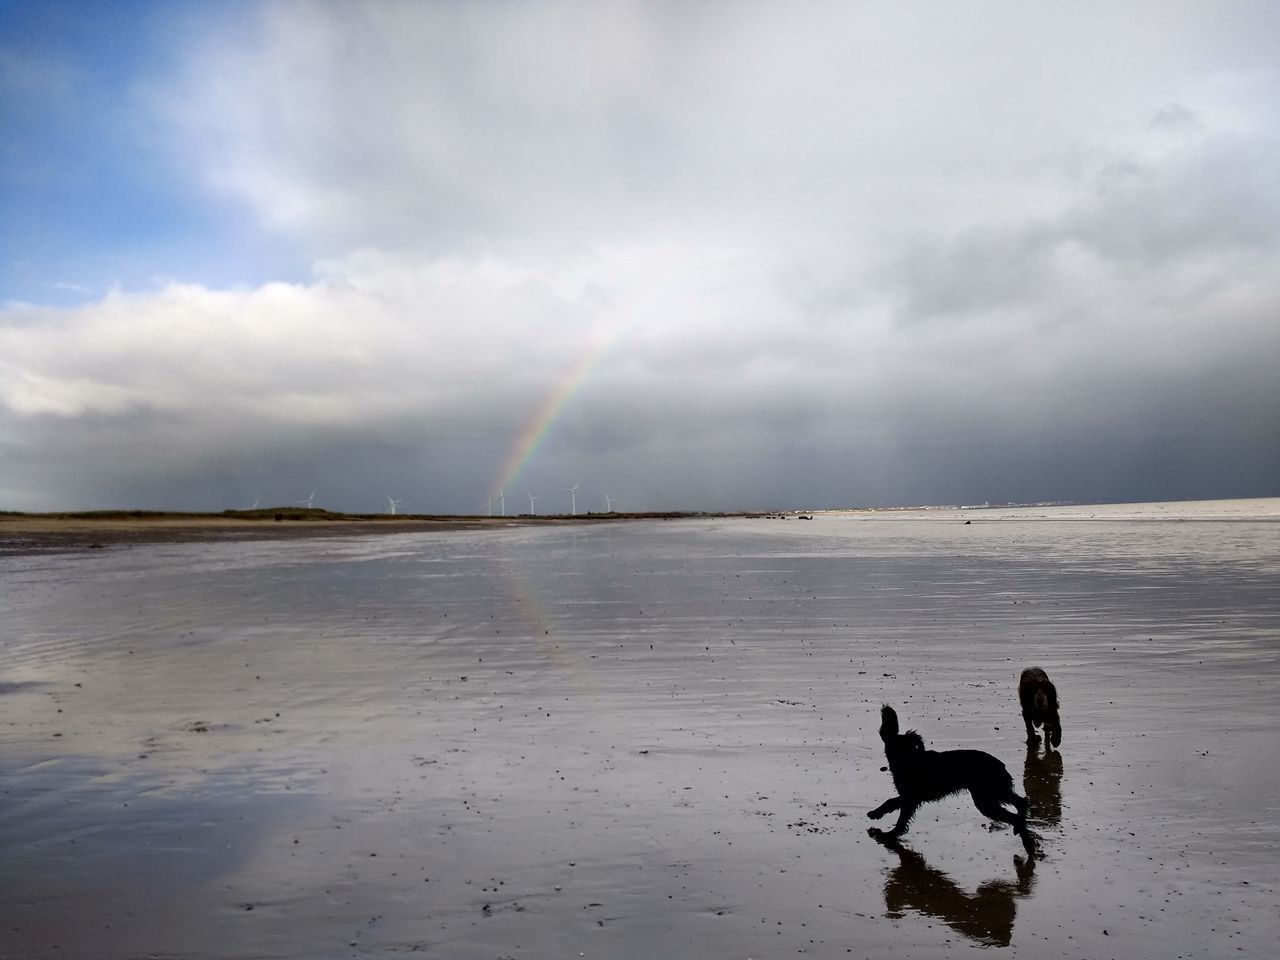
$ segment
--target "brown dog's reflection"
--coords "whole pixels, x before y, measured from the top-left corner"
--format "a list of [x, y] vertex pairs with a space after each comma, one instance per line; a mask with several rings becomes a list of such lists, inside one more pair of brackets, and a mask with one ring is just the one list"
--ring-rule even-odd
[[961, 887], [946, 874], [928, 865], [922, 856], [891, 838], [877, 837], [878, 841], [898, 854], [901, 862], [890, 871], [884, 889], [887, 916], [900, 918], [907, 909], [940, 919], [963, 937], [988, 946], [1006, 946], [1010, 944], [1016, 911], [1015, 899], [1030, 896], [1034, 881], [1034, 861], [1030, 858], [1014, 857], [1016, 880], [994, 879], [979, 885], [972, 894]]
[[1041, 755], [1036, 744], [1028, 744], [1024, 768], [1024, 792], [1030, 804], [1028, 819], [1033, 823], [1055, 827], [1059, 825], [1061, 818], [1061, 782], [1063, 774], [1063, 760], [1060, 752], [1047, 750]]

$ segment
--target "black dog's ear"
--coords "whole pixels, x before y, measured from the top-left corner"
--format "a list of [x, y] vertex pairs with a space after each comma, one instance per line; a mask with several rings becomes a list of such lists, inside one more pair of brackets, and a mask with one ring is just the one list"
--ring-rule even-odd
[[882, 721], [880, 729], [880, 735], [882, 739], [886, 740], [897, 735], [899, 731], [899, 723], [896, 713], [893, 708], [887, 705], [882, 705]]

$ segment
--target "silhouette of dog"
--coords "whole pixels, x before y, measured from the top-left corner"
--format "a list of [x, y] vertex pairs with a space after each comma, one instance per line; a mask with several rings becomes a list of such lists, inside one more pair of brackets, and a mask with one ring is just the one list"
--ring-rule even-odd
[[[877, 819], [894, 810], [899, 810], [898, 822], [886, 832], [872, 826], [868, 832], [872, 837], [898, 837], [905, 833], [919, 806], [965, 790], [969, 792], [978, 810], [990, 819], [1010, 824], [1029, 855], [1036, 851], [1035, 839], [1027, 827], [1028, 802], [1014, 791], [1012, 777], [1002, 762], [990, 754], [976, 750], [931, 751], [926, 749], [920, 735], [912, 730], [900, 734], [896, 711], [884, 704], [879, 734], [884, 744], [890, 772], [898, 794], [867, 813], [870, 818]], [[1008, 812], [1005, 803], [1016, 808], [1016, 814]]]
[[1036, 744], [1040, 740], [1034, 728], [1043, 727], [1046, 739], [1046, 750], [1058, 747], [1061, 741], [1061, 729], [1056, 688], [1043, 670], [1037, 667], [1029, 667], [1022, 672], [1018, 689], [1019, 700], [1027, 733], [1027, 743]]

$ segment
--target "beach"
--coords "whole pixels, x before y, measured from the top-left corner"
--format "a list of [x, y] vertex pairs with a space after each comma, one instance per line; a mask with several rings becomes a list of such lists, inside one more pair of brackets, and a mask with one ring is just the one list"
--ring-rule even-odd
[[[371, 537], [309, 532], [258, 536], [228, 526], [24, 530], [0, 524], [0, 918], [0, 958], [124, 958], [553, 957], [952, 957], [992, 951], [1027, 957], [1269, 957], [1280, 934], [1280, 602], [1280, 501], [816, 514], [811, 521], [747, 517], [616, 522], [382, 527]], [[999, 756], [1028, 800], [1042, 856], [1028, 861], [1012, 832], [986, 821], [963, 795], [924, 807], [899, 846], [868, 837], [866, 812], [894, 793], [877, 730], [885, 702], [934, 749], [977, 748]], [[1061, 751], [1027, 746], [1015, 693], [1020, 670], [1034, 664], [1046, 669], [1062, 696]]]

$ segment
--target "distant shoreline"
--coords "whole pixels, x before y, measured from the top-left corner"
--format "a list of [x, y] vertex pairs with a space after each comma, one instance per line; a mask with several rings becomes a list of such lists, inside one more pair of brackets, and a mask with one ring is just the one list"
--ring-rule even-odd
[[704, 512], [592, 513], [573, 515], [523, 515], [503, 516], [344, 514], [317, 508], [288, 507], [203, 513], [136, 510], [111, 510], [45, 513], [0, 512], [0, 555], [79, 551], [131, 544], [272, 540], [346, 536], [373, 536], [533, 526], [591, 525], [645, 520], [756, 519], [811, 519], [830, 515], [887, 521], [922, 520], [979, 524], [1017, 522], [1124, 522], [1253, 521], [1280, 522], [1280, 497], [1146, 503], [1074, 504], [1065, 503], [852, 508], [844, 510]]
[[276, 510], [238, 511], [216, 514], [145, 511], [100, 511], [40, 514], [0, 513], [0, 555], [51, 550], [83, 550], [133, 544], [296, 539], [317, 537], [366, 536], [503, 528], [513, 526], [619, 522], [641, 519], [686, 519], [730, 515], [685, 513], [601, 514], [491, 517], [340, 514], [318, 509], [291, 508]]

